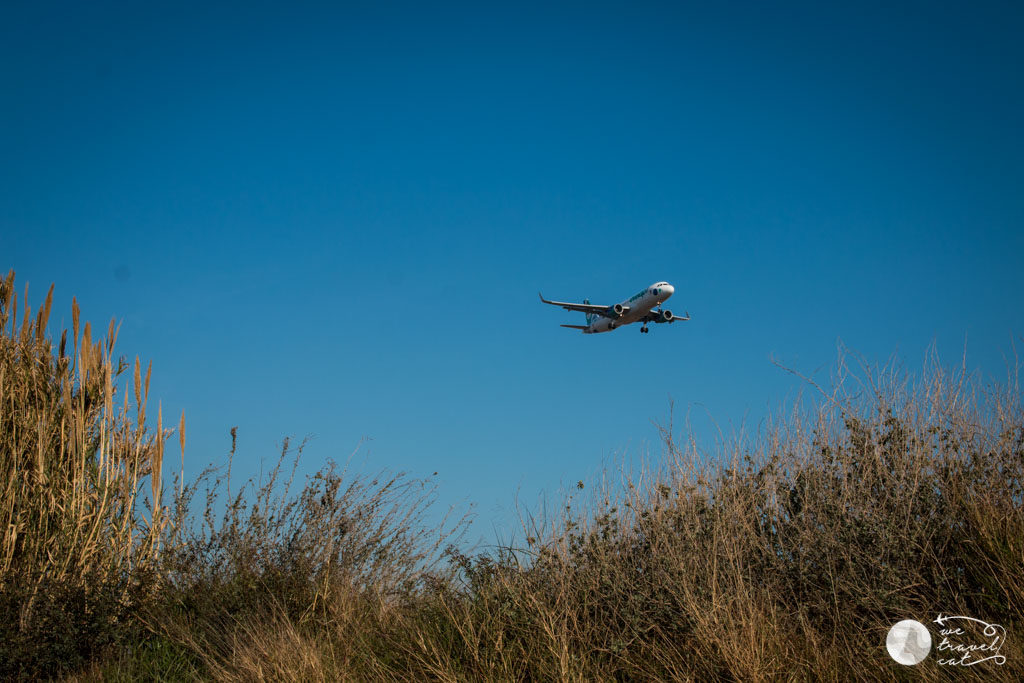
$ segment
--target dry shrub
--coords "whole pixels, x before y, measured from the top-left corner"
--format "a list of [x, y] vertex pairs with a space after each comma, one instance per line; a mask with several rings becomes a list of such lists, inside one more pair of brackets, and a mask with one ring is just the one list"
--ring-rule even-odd
[[[995, 680], [1019, 680], [1024, 672], [1021, 654], [1011, 637], [1024, 623], [1024, 421], [1017, 391], [982, 386], [960, 370], [951, 374], [935, 361], [917, 383], [892, 368], [840, 367], [832, 389], [807, 408], [802, 404], [748, 442], [738, 438], [714, 455], [701, 452], [692, 438], [680, 444], [670, 426], [664, 429], [665, 457], [659, 467], [592, 492], [586, 511], [567, 503], [561, 518], [544, 522], [528, 517], [524, 530], [528, 546], [475, 557], [454, 555], [463, 581], [460, 589], [439, 591], [431, 600], [432, 618], [422, 607], [412, 620], [432, 638], [395, 642], [395, 647], [408, 653], [404, 674], [445, 671], [456, 678], [521, 679], [697, 679], [761, 680], [783, 676], [836, 679], [898, 677], [908, 673], [884, 651], [885, 634], [894, 623], [909, 617], [927, 623], [940, 613], [972, 615], [1005, 626], [1011, 638], [1002, 649], [1008, 663], [983, 665]], [[929, 680], [945, 675], [934, 654], [912, 672]]]
[[[362, 667], [372, 646], [374, 623], [382, 621], [394, 606], [418, 591], [424, 578], [437, 571], [443, 545], [456, 539], [465, 526], [465, 518], [450, 523], [447, 515], [437, 526], [424, 522], [436, 490], [433, 482], [382, 472], [375, 476], [351, 475], [331, 461], [293, 491], [304, 443], [293, 450], [286, 439], [277, 463], [262, 481], [251, 481], [231, 495], [230, 477], [209, 469], [179, 494], [161, 557], [164, 596], [147, 620], [154, 631], [185, 646], [204, 663], [206, 673], [220, 679], [323, 679]], [[190, 513], [199, 490], [204, 490], [201, 519]], [[261, 675], [254, 674], [262, 653], [267, 656]]]

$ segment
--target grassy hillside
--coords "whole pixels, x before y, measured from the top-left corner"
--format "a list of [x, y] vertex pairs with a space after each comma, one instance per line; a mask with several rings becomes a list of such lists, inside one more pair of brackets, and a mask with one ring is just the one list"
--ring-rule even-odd
[[458, 548], [461, 519], [433, 528], [424, 523], [433, 492], [429, 483], [398, 475], [354, 477], [332, 464], [301, 482], [293, 474], [302, 449], [285, 446], [279, 465], [264, 481], [239, 486], [215, 469], [186, 485], [163, 472], [165, 444], [173, 438], [184, 457], [184, 415], [173, 430], [146, 409], [149, 373], [114, 356], [115, 326], [98, 340], [72, 304], [73, 329], [55, 338], [45, 334], [52, 296], [35, 312], [15, 293], [13, 272], [0, 285], [0, 678], [291, 680], [575, 680], [941, 679], [964, 673], [938, 664], [936, 651], [915, 667], [902, 667], [886, 654], [886, 633], [898, 620], [915, 619], [928, 625], [938, 646], [938, 615], [969, 615], [1006, 627], [1005, 663], [983, 662], [971, 670], [993, 680], [1024, 680], [1024, 420], [1018, 387], [984, 387], [935, 363], [922, 378], [839, 366], [832, 388], [809, 387], [812, 408], [795, 410], [746, 440], [707, 454], [666, 427], [661, 461], [641, 474], [605, 473], [610, 486], [579, 490], [557, 519], [525, 519], [522, 545], [480, 553]]

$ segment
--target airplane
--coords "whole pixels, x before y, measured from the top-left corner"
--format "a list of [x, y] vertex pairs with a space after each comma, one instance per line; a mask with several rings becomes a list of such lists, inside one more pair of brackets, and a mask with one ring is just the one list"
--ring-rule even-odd
[[690, 319], [688, 312], [682, 317], [674, 316], [670, 310], [659, 308], [674, 292], [674, 287], [666, 282], [657, 282], [620, 303], [609, 306], [595, 305], [586, 300], [582, 303], [563, 302], [547, 300], [538, 292], [542, 303], [560, 306], [569, 311], [578, 311], [586, 314], [587, 325], [575, 325], [563, 324], [562, 327], [581, 330], [585, 334], [607, 332], [635, 322], [642, 322], [641, 333], [648, 333], [648, 323], [671, 323], [677, 321], [685, 321]]

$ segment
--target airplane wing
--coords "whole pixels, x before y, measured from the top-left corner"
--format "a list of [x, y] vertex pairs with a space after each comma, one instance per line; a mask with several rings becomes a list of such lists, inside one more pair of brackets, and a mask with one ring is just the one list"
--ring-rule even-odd
[[566, 310], [601, 315], [607, 317], [615, 317], [610, 306], [578, 303], [553, 301], [545, 299], [542, 294], [538, 293], [542, 302], [547, 304], [560, 306]]
[[[639, 320], [642, 322], [657, 322], [660, 318], [660, 311], [656, 311], [652, 310]], [[670, 322], [681, 322], [691, 320], [687, 311], [683, 316], [674, 315]]]

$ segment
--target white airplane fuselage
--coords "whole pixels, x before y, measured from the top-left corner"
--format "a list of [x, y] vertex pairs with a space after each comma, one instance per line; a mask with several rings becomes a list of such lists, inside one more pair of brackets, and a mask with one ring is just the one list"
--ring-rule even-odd
[[602, 316], [592, 316], [586, 329], [581, 331], [586, 334], [591, 334], [611, 331], [619, 327], [633, 323], [647, 316], [654, 308], [658, 307], [674, 294], [674, 287], [666, 282], [655, 283], [620, 303], [625, 312], [619, 317], [614, 319]]
[[571, 312], [583, 312], [586, 317], [586, 325], [562, 324], [561, 327], [580, 330], [585, 334], [608, 332], [635, 322], [642, 322], [641, 332], [649, 332], [648, 323], [670, 323], [689, 320], [689, 313], [681, 317], [674, 315], [670, 310], [659, 308], [674, 292], [674, 287], [667, 282], [661, 281], [653, 284], [623, 301], [613, 305], [593, 304], [586, 300], [579, 302], [547, 300], [539, 291], [538, 296], [544, 304], [560, 307]]

